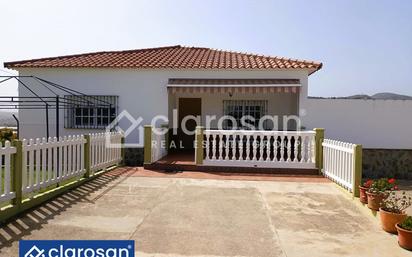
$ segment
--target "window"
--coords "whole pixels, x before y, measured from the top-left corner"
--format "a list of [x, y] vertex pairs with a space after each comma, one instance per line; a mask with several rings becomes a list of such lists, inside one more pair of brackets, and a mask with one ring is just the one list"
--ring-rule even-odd
[[[232, 116], [236, 121], [238, 128], [236, 129], [249, 129], [246, 127], [242, 127], [241, 120], [242, 116], [250, 116], [254, 118], [254, 123], [250, 120], [246, 120], [249, 124], [253, 125], [257, 130], [258, 128], [260, 118], [267, 114], [267, 109], [268, 101], [264, 100], [223, 100], [224, 110], [224, 115]], [[224, 129], [235, 129], [233, 122], [231, 120], [227, 120], [224, 124]], [[265, 129], [267, 124], [264, 124]]]
[[65, 96], [67, 103], [66, 103], [68, 107], [66, 113], [65, 124], [65, 128], [105, 128], [116, 118], [117, 114], [117, 108], [118, 96], [74, 96]]

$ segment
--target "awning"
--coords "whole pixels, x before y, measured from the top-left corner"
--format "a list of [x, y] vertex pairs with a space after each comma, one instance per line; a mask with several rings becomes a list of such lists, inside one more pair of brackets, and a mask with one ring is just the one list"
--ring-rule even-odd
[[299, 92], [300, 86], [300, 81], [297, 79], [169, 79], [168, 85], [168, 89], [172, 94], [179, 93], [295, 93]]

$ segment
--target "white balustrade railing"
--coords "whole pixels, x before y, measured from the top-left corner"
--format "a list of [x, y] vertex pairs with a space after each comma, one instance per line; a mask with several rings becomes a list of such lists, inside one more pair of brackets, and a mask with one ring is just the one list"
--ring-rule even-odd
[[167, 134], [163, 132], [165, 128], [152, 128], [152, 146], [151, 159], [152, 163], [157, 161], [163, 158], [163, 157], [167, 155], [168, 151], [168, 145], [167, 147], [166, 142], [167, 144], [166, 137]]
[[288, 168], [316, 168], [315, 159], [315, 131], [275, 131], [229, 130], [204, 130], [205, 140], [205, 151], [203, 164], [207, 165], [251, 167]]
[[352, 192], [354, 187], [353, 184], [355, 173], [355, 164], [354, 166], [355, 158], [355, 144], [348, 143], [329, 139], [324, 139], [322, 144], [323, 148], [323, 171], [324, 175], [330, 179], [348, 190]]
[[16, 152], [16, 148], [12, 146], [11, 145], [9, 141], [6, 141], [3, 147], [0, 141], [0, 173], [1, 171], [0, 178], [0, 202], [2, 202], [10, 200], [14, 198], [16, 193], [11, 191], [11, 171], [12, 173], [11, 164], [11, 158]]
[[67, 136], [69, 137], [42, 139], [37, 138], [36, 140], [31, 139], [29, 140], [23, 139], [22, 144], [22, 189], [23, 193], [31, 193], [47, 187], [53, 184], [67, 180], [76, 176], [80, 176], [85, 172], [84, 163], [84, 145], [86, 141], [83, 136]]
[[122, 133], [116, 132], [108, 132], [106, 133], [102, 133], [90, 134], [90, 159], [91, 171], [94, 172], [120, 163], [122, 159], [121, 152], [121, 140], [123, 136]]

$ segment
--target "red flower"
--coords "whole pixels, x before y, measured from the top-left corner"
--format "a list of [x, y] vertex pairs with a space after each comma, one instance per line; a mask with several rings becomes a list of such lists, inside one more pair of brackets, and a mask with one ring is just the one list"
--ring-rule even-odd
[[373, 181], [374, 180], [368, 179], [366, 182], [365, 181], [363, 186], [367, 188], [368, 188], [372, 185]]
[[388, 178], [388, 182], [391, 184], [394, 184], [395, 183], [395, 179], [393, 178], [389, 179]]
[[398, 186], [396, 184], [393, 188], [394, 190], [398, 190]]

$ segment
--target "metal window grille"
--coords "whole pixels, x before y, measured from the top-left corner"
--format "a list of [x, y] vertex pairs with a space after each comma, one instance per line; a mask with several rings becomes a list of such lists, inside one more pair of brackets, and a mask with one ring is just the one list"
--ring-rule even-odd
[[[224, 109], [224, 115], [232, 116], [236, 120], [237, 126], [236, 128], [234, 123], [230, 120], [226, 120], [224, 124], [224, 129], [248, 129], [248, 127], [242, 126], [241, 121], [242, 116], [250, 116], [254, 118], [254, 122], [248, 120], [246, 121], [257, 129], [259, 124], [259, 121], [263, 116], [267, 114], [268, 101], [264, 100], [224, 100], [223, 103]], [[267, 125], [265, 121], [264, 127], [266, 130]]]
[[117, 116], [118, 104], [118, 96], [112, 96], [90, 95], [86, 96], [68, 95], [67, 97], [71, 103], [70, 108], [66, 108], [65, 123], [65, 128], [97, 129], [103, 129], [107, 127]]

